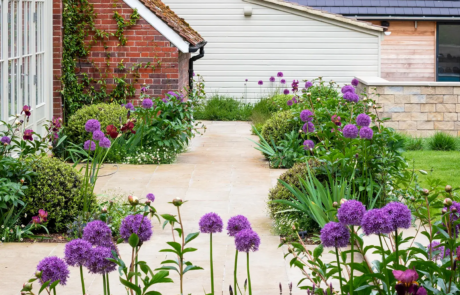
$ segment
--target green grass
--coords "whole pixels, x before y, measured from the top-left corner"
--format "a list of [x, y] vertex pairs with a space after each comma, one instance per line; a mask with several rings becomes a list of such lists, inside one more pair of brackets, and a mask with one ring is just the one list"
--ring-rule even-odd
[[244, 103], [236, 99], [232, 98], [216, 95], [209, 99], [205, 101], [196, 109], [194, 114], [194, 118], [198, 120], [204, 120], [227, 121], [248, 121], [250, 120], [253, 108], [252, 104]]
[[422, 175], [418, 173], [421, 185], [425, 187], [427, 186], [427, 178], [430, 177], [439, 179], [447, 184], [451, 185], [453, 187], [460, 187], [460, 152], [456, 151], [409, 151], [404, 153], [404, 155], [407, 159], [411, 168], [412, 168], [413, 164], [416, 170], [424, 170], [428, 172], [428, 175]]

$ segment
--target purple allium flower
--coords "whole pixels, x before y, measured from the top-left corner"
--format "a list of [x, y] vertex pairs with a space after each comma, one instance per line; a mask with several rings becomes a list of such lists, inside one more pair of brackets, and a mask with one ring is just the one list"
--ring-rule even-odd
[[84, 265], [88, 258], [91, 252], [92, 247], [91, 243], [85, 240], [81, 239], [73, 240], [66, 244], [65, 249], [65, 260], [67, 264], [71, 266], [78, 267]]
[[106, 259], [110, 258], [114, 258], [112, 252], [112, 248], [100, 246], [92, 249], [87, 261], [86, 261], [85, 265], [88, 269], [90, 273], [97, 274], [106, 274], [116, 270], [116, 264]]
[[373, 130], [369, 127], [362, 127], [359, 132], [360, 138], [365, 139], [372, 139], [373, 137]]
[[369, 127], [369, 126], [371, 122], [371, 118], [366, 114], [362, 113], [363, 114], [359, 114], [356, 119], [356, 122], [358, 126]]
[[99, 143], [100, 147], [105, 148], [109, 148], [111, 146], [111, 142], [108, 138], [104, 137]]
[[347, 247], [350, 238], [350, 234], [348, 229], [342, 224], [337, 222], [329, 222], [321, 229], [320, 236], [321, 242], [324, 247], [333, 247], [340, 248]]
[[304, 148], [304, 150], [313, 150], [313, 149], [315, 146], [314, 142], [311, 140], [305, 140], [303, 144]]
[[148, 193], [146, 196], [146, 198], [152, 202], [156, 201], [155, 200], [155, 195], [152, 193]]
[[96, 220], [91, 222], [90, 222], [84, 227], [83, 232], [83, 239], [89, 242], [94, 246], [112, 247], [112, 233], [111, 229], [107, 225], [107, 224], [100, 220]]
[[293, 104], [297, 104], [298, 103], [297, 98], [295, 95], [292, 99]]
[[286, 95], [287, 95], [291, 92], [287, 89], [286, 89], [282, 92]]
[[248, 82], [248, 79], [245, 79], [245, 82]]
[[244, 229], [235, 235], [235, 243], [236, 249], [240, 252], [244, 252], [248, 253], [251, 251], [256, 252], [254, 251], [258, 251], [260, 244], [260, 238], [256, 232], [251, 229]]
[[271, 76], [269, 79], [270, 82], [275, 82], [276, 81], [275, 77]]
[[292, 106], [293, 105], [293, 101], [292, 100], [288, 100], [287, 103], [288, 106]]
[[2, 144], [10, 144], [11, 140], [11, 138], [7, 136], [3, 136], [0, 140]]
[[373, 209], [368, 211], [367, 211], [363, 217], [361, 225], [365, 235], [377, 234], [389, 234], [392, 230], [391, 220], [389, 215], [381, 209]]
[[351, 102], [355, 102], [355, 103], [359, 101], [359, 96], [355, 93], [349, 92], [347, 92], [343, 94], [343, 98], [348, 101]]
[[169, 98], [166, 97], [161, 100], [165, 103], [168, 103], [169, 102]]
[[355, 88], [353, 86], [349, 85], [346, 85], [342, 87], [341, 92], [344, 94], [348, 92], [355, 93]]
[[227, 227], [227, 233], [228, 235], [233, 237], [237, 235], [240, 231], [247, 229], [252, 229], [250, 223], [246, 217], [242, 215], [236, 215], [238, 216], [231, 217], [228, 222]]
[[307, 109], [304, 110], [302, 110], [300, 114], [300, 119], [304, 122], [312, 122], [314, 113]]
[[303, 125], [302, 130], [306, 133], [313, 133], [315, 131], [315, 127], [313, 123], [312, 122], [308, 122]]
[[359, 130], [358, 129], [355, 125], [351, 124], [347, 124], [343, 129], [343, 136], [346, 138], [356, 138], [358, 135]]
[[221, 218], [218, 214], [212, 212], [206, 214], [202, 216], [199, 222], [200, 232], [203, 233], [213, 233], [222, 232], [223, 224], [223, 222]]
[[102, 140], [105, 136], [103, 132], [99, 130], [97, 130], [93, 132], [93, 134], [92, 138], [94, 141], [98, 141]]
[[23, 139], [26, 140], [33, 141], [33, 130], [30, 129], [26, 129], [23, 134]]
[[141, 86], [141, 92], [144, 93], [145, 93], [147, 89], [144, 85], [142, 88]]
[[360, 202], [356, 200], [348, 200], [342, 204], [338, 210], [337, 218], [342, 224], [347, 225], [360, 226], [363, 217], [366, 212], [366, 209], [364, 205]]
[[356, 87], [357, 86], [359, 85], [359, 80], [355, 78], [351, 81], [351, 84]]
[[47, 257], [40, 261], [37, 267], [37, 271], [43, 272], [42, 273], [40, 281], [42, 284], [48, 281], [54, 282], [59, 280], [61, 285], [65, 285], [69, 276], [70, 272], [66, 263], [61, 259], [55, 256]]
[[263, 85], [263, 81], [261, 80], [259, 80], [258, 83], [258, 85]]
[[[452, 224], [459, 219], [460, 209], [460, 203], [456, 202], [452, 202], [452, 204], [450, 208], [449, 207], [450, 215], [450, 221]], [[458, 237], [460, 230], [460, 224], [456, 224], [454, 232], [456, 237]], [[454, 208], [456, 211], [457, 212], [452, 212], [453, 210]], [[445, 210], [449, 209], [446, 207], [444, 207]], [[445, 224], [444, 225], [445, 227]]]
[[85, 141], [84, 146], [84, 150], [90, 151], [88, 150], [94, 151], [96, 149], [96, 145], [94, 141], [90, 140], [86, 140], [88, 141]]
[[149, 109], [153, 107], [153, 101], [151, 99], [147, 98], [145, 98], [142, 102], [142, 107], [145, 109]]
[[313, 86], [313, 83], [309, 81], [307, 81], [305, 85], [306, 90], [307, 89]]
[[390, 218], [391, 225], [393, 230], [400, 228], [408, 229], [411, 225], [411, 212], [409, 208], [404, 204], [397, 202], [391, 202], [384, 207], [382, 209]]
[[286, 84], [286, 80], [285, 79], [281, 79], [280, 82], [282, 84]]
[[278, 72], [277, 75], [277, 77], [282, 78], [284, 76], [282, 72]]
[[[439, 252], [437, 254], [432, 256], [432, 259], [433, 261], [440, 260], [450, 255], [450, 249], [447, 248], [447, 249], [443, 246], [439, 246], [441, 245], [440, 242], [436, 241], [433, 241], [432, 243], [428, 245], [427, 250], [428, 254], [430, 252], [430, 248], [432, 253], [437, 252]], [[457, 250], [458, 252], [458, 247]]]
[[85, 129], [86, 131], [91, 133], [95, 131], [100, 130], [101, 124], [100, 126], [100, 122], [96, 119], [90, 119], [86, 122], [85, 127]]
[[140, 241], [143, 242], [148, 241], [151, 237], [153, 232], [152, 227], [151, 221], [146, 217], [141, 214], [135, 215], [130, 215], [125, 218], [122, 222], [120, 226], [120, 236], [127, 242], [132, 233], [136, 233], [138, 236]]
[[132, 103], [128, 103], [124, 105], [125, 108], [129, 110], [134, 111], [135, 109], [133, 104]]

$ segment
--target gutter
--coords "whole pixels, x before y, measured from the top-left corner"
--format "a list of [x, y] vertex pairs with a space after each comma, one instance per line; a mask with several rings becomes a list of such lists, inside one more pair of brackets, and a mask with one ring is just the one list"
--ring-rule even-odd
[[203, 58], [205, 53], [204, 48], [208, 41], [204, 41], [199, 43], [195, 46], [190, 46], [189, 49], [189, 53], [197, 52], [199, 49], [199, 54], [194, 56], [189, 59], [189, 91], [193, 90], [193, 80], [194, 66], [194, 62], [199, 59]]
[[413, 20], [411, 21], [417, 20], [421, 21], [426, 20], [431, 20], [452, 21], [459, 21], [460, 17], [456, 16], [448, 17], [428, 17], [422, 16], [416, 17], [396, 16], [362, 16], [356, 15], [352, 16], [350, 15], [346, 15], [346, 17], [354, 19], [363, 20]]

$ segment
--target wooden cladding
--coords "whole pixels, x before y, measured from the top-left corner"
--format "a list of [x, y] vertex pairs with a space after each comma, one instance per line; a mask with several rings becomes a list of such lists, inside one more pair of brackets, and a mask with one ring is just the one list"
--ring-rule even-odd
[[[392, 34], [384, 37], [381, 46], [381, 77], [390, 81], [436, 81], [436, 21], [430, 21], [413, 21], [389, 21], [390, 25], [388, 30]], [[373, 21], [374, 24], [380, 25], [381, 21]]]

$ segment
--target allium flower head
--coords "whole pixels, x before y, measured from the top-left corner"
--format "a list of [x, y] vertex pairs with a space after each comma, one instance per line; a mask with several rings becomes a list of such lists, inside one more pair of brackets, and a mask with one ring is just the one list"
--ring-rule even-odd
[[227, 233], [228, 235], [233, 237], [241, 231], [247, 229], [251, 229], [251, 225], [247, 218], [245, 216], [241, 215], [236, 215], [238, 216], [231, 217], [228, 222], [227, 227]]
[[315, 146], [314, 142], [311, 140], [305, 140], [303, 144], [304, 148], [304, 150], [313, 150], [313, 149]]
[[373, 130], [371, 128], [367, 127], [362, 127], [360, 130], [359, 135], [360, 133], [360, 138], [365, 139], [372, 139], [373, 137]]
[[355, 88], [353, 86], [349, 85], [346, 85], [342, 87], [341, 92], [344, 94], [348, 92], [355, 93]]
[[106, 259], [109, 258], [114, 258], [112, 253], [112, 249], [108, 247], [99, 246], [91, 249], [91, 252], [85, 264], [88, 269], [90, 273], [97, 274], [106, 274], [116, 270], [116, 264]]
[[260, 244], [260, 238], [256, 232], [251, 229], [244, 229], [237, 233], [235, 237], [235, 243], [236, 249], [240, 252], [244, 252], [248, 253], [251, 251], [256, 252], [254, 251], [258, 251]]
[[125, 108], [129, 110], [134, 111], [135, 109], [133, 104], [132, 103], [128, 103], [124, 105]]
[[347, 138], [356, 138], [358, 135], [359, 130], [358, 129], [355, 125], [351, 124], [347, 124], [343, 129], [343, 136]]
[[366, 212], [365, 206], [360, 202], [356, 200], [348, 200], [342, 204], [338, 210], [338, 212], [337, 217], [341, 224], [347, 225], [360, 226], [364, 215]]
[[275, 82], [276, 81], [275, 77], [271, 76], [269, 79], [270, 82]]
[[96, 119], [90, 119], [86, 122], [85, 127], [85, 129], [86, 131], [91, 133], [95, 131], [100, 130], [101, 124], [100, 126], [100, 122]]
[[286, 89], [282, 92], [286, 95], [287, 95], [291, 92], [287, 89]]
[[142, 102], [142, 107], [145, 109], [149, 109], [153, 107], [153, 101], [151, 99], [147, 98], [145, 98]]
[[92, 139], [96, 141], [98, 141], [102, 140], [105, 136], [103, 132], [99, 130], [97, 130], [93, 132], [93, 134]]
[[313, 117], [314, 113], [307, 109], [306, 110], [302, 110], [300, 114], [300, 119], [304, 122], [311, 122], [313, 121]]
[[285, 79], [281, 79], [280, 82], [282, 84], [286, 84], [286, 80]]
[[[433, 241], [432, 243], [428, 245], [427, 250], [428, 254], [429, 253], [431, 249], [431, 251], [433, 255], [432, 258], [433, 261], [440, 260], [450, 255], [450, 249], [447, 249], [443, 246], [439, 246], [441, 245], [440, 242], [436, 241]], [[436, 253], [438, 254], [433, 254]]]
[[277, 75], [277, 77], [282, 78], [284, 76], [282, 72], [278, 72]]
[[103, 137], [99, 144], [102, 148], [109, 148], [111, 146], [111, 142], [108, 138], [104, 137], [104, 139]]
[[306, 90], [307, 89], [313, 86], [313, 83], [309, 81], [307, 81], [305, 85]]
[[23, 134], [23, 139], [26, 140], [33, 141], [33, 130], [30, 129], [26, 129]]
[[287, 103], [288, 106], [292, 106], [293, 104], [293, 100], [288, 100]]
[[212, 212], [206, 214], [202, 216], [199, 222], [200, 232], [203, 233], [213, 233], [222, 232], [223, 224], [223, 222], [221, 218], [218, 214]]
[[[452, 202], [452, 204], [449, 209], [450, 213], [450, 219], [451, 223], [453, 223], [459, 219], [460, 215], [460, 203], [456, 202]], [[460, 232], [460, 224], [456, 224], [454, 232], [457, 238]], [[455, 207], [456, 212], [452, 212]], [[447, 207], [444, 207], [445, 210], [447, 210]]]
[[308, 122], [303, 125], [302, 129], [304, 132], [305, 133], [313, 133], [315, 131], [315, 127], [313, 123], [312, 122]]
[[295, 95], [292, 99], [293, 104], [297, 104], [298, 103], [297, 98]]
[[41, 272], [41, 277], [40, 281], [42, 284], [48, 281], [54, 282], [59, 280], [61, 285], [65, 285], [69, 276], [70, 272], [66, 263], [61, 259], [55, 256], [47, 257], [40, 261], [37, 267], [37, 271]]
[[7, 136], [3, 136], [0, 140], [1, 143], [4, 144], [10, 144], [11, 140], [11, 138]]
[[94, 246], [98, 246], [111, 247], [112, 245], [112, 232], [105, 222], [98, 220], [90, 222], [84, 227], [83, 232], [83, 239], [89, 242]]
[[351, 102], [355, 102], [355, 103], [359, 101], [359, 96], [355, 93], [349, 92], [347, 92], [343, 94], [343, 98], [348, 101]]
[[155, 200], [155, 195], [152, 193], [148, 193], [146, 196], [146, 198], [152, 202], [156, 201]]
[[351, 81], [351, 84], [356, 87], [357, 86], [359, 85], [359, 80], [355, 78]]
[[392, 228], [390, 216], [385, 212], [381, 209], [374, 209], [367, 211], [363, 217], [361, 225], [365, 235], [378, 234], [387, 234], [392, 232]]
[[88, 141], [85, 141], [84, 146], [84, 150], [90, 151], [88, 150], [94, 151], [96, 149], [96, 145], [94, 141], [90, 140], [86, 140]]
[[403, 228], [406, 229], [410, 228], [412, 219], [411, 216], [411, 212], [409, 208], [404, 204], [397, 202], [391, 202], [381, 209], [390, 217], [390, 221], [392, 226], [392, 230], [395, 230], [399, 228]]
[[343, 224], [335, 222], [329, 222], [321, 229], [320, 236], [321, 242], [324, 247], [335, 247], [340, 248], [347, 247], [350, 238], [350, 234], [347, 228]]
[[369, 127], [370, 123], [371, 123], [371, 119], [367, 114], [363, 113], [361, 114], [359, 114], [356, 119], [356, 124], [359, 126], [365, 127]]
[[143, 242], [150, 240], [153, 232], [152, 229], [152, 225], [150, 220], [141, 214], [135, 215], [130, 215], [125, 218], [122, 222], [120, 228], [120, 236], [127, 242], [132, 233], [135, 233], [138, 235], [140, 241]]
[[263, 85], [263, 81], [261, 80], [259, 80], [258, 83], [258, 85]]
[[66, 244], [64, 254], [65, 252], [65, 260], [68, 265], [76, 267], [83, 266], [86, 262], [91, 252], [92, 247], [91, 243], [85, 240], [81, 239], [73, 240]]

